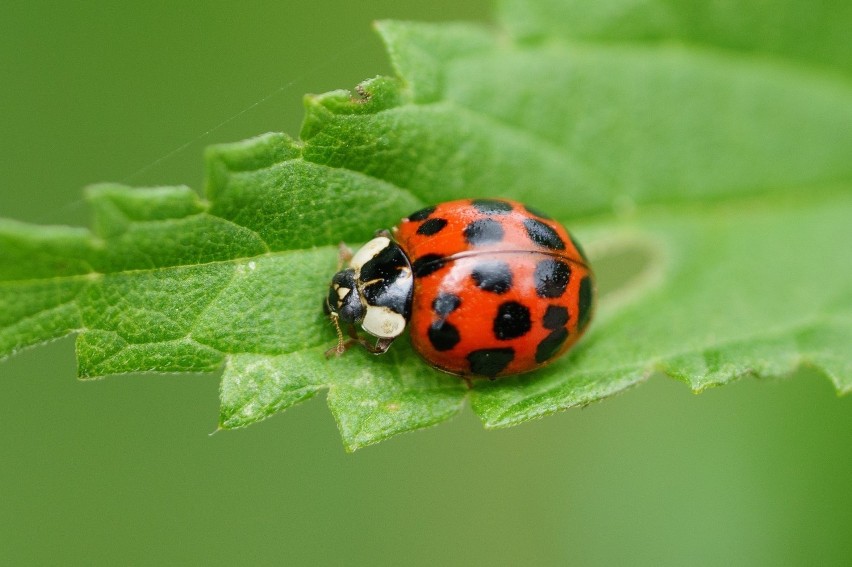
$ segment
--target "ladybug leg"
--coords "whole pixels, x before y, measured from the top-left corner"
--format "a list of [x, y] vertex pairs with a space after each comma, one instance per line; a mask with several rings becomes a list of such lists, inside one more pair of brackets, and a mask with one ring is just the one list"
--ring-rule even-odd
[[383, 354], [388, 350], [394, 339], [392, 338], [379, 338], [374, 345], [365, 339], [360, 339], [359, 341], [361, 345], [371, 353], [376, 355]]
[[385, 237], [391, 240], [395, 240], [393, 235], [389, 230], [385, 229], [379, 229], [374, 232], [374, 237]]
[[340, 356], [344, 353], [352, 346], [356, 344], [361, 344], [364, 339], [359, 338], [353, 325], [349, 325], [348, 328], [349, 339], [345, 339], [341, 329], [338, 317], [332, 314], [331, 318], [338, 336], [338, 343], [333, 347], [325, 351], [325, 357], [329, 358], [332, 356]]
[[328, 359], [334, 356], [340, 356], [344, 353], [346, 349], [345, 345], [341, 343], [332, 347], [325, 351], [324, 356]]
[[344, 242], [340, 242], [338, 248], [338, 262], [337, 271], [340, 271], [343, 267], [346, 264], [352, 259], [353, 255], [352, 249], [347, 246]]
[[375, 344], [364, 338], [359, 336], [354, 326], [348, 326], [349, 339], [344, 339], [336, 319], [333, 320], [338, 331], [338, 344], [324, 352], [326, 358], [330, 358], [333, 356], [340, 356], [353, 346], [357, 344], [362, 346], [366, 350], [372, 354], [378, 355], [385, 353], [394, 340], [393, 338], [379, 338]]
[[349, 331], [350, 339], [346, 341], [347, 347], [355, 343], [359, 344], [369, 352], [377, 355], [385, 353], [395, 338], [379, 338], [374, 345], [368, 340], [362, 337], [359, 337], [354, 326], [350, 326]]
[[360, 344], [360, 340], [356, 339], [349, 339], [339, 343], [325, 352], [325, 357], [330, 358], [333, 356], [340, 356], [346, 352], [349, 348], [356, 344]]
[[324, 352], [325, 357], [329, 359], [332, 355], [337, 356], [342, 355], [348, 347], [346, 343], [350, 341], [344, 341], [337, 314], [331, 314], [331, 320], [335, 328], [338, 338], [338, 344]]

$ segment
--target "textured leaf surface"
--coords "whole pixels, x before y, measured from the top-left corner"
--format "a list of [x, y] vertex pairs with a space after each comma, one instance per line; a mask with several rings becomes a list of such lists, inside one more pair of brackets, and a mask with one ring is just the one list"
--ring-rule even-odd
[[[488, 427], [505, 426], [618, 393], [659, 370], [686, 382], [696, 391], [746, 375], [779, 376], [804, 363], [820, 368], [843, 393], [852, 390], [852, 261], [847, 245], [852, 239], [852, 51], [834, 36], [852, 24], [852, 12], [787, 0], [770, 13], [723, 2], [701, 10], [684, 1], [618, 0], [591, 3], [504, 1], [501, 15], [508, 33], [462, 24], [433, 25], [386, 22], [378, 26], [399, 76], [366, 81], [355, 92], [339, 91], [306, 98], [306, 119], [298, 142], [278, 133], [210, 149], [204, 200], [186, 187], [135, 189], [112, 185], [92, 187], [87, 194], [95, 213], [94, 231], [0, 222], [0, 355], [75, 332], [81, 378], [140, 371], [173, 372], [223, 370], [220, 427], [233, 429], [261, 420], [325, 389], [346, 447], [351, 450], [408, 430], [435, 424], [458, 413], [466, 397]], [[563, 360], [534, 375], [479, 384], [471, 393], [456, 379], [428, 368], [402, 340], [383, 358], [355, 352], [328, 362], [321, 354], [335, 338], [319, 307], [341, 240], [356, 243], [427, 203], [469, 196], [505, 196], [529, 202], [566, 222], [586, 246], [599, 275], [601, 302], [589, 335]]]

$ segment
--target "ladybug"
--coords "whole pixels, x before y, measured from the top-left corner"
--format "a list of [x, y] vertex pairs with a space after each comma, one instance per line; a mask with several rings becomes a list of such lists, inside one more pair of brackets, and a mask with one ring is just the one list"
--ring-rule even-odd
[[[340, 269], [332, 279], [324, 307], [338, 331], [338, 344], [326, 352], [326, 356], [339, 355], [352, 345], [359, 344], [374, 354], [382, 354], [408, 326], [413, 347], [429, 364], [440, 370], [467, 378], [472, 375], [495, 377], [528, 372], [551, 362], [573, 346], [589, 325], [594, 305], [594, 278], [583, 250], [562, 225], [541, 212], [515, 201], [491, 199], [469, 199], [442, 203], [412, 213], [390, 231], [381, 231], [354, 254], [342, 243], [340, 250]], [[357, 334], [356, 325], [376, 339], [374, 343]], [[341, 323], [347, 328], [350, 338], [344, 341]]]

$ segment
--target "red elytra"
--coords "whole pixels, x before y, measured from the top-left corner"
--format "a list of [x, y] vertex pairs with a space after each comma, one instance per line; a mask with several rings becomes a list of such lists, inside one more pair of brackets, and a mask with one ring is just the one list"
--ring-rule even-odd
[[[527, 372], [547, 364], [564, 354], [582, 335], [591, 320], [594, 300], [594, 279], [584, 253], [563, 226], [542, 213], [515, 201], [492, 199], [469, 199], [442, 203], [416, 212], [401, 221], [390, 233], [373, 240], [354, 256], [351, 267], [335, 276], [326, 306], [334, 321], [361, 325], [364, 330], [381, 338], [375, 346], [358, 337], [329, 351], [339, 354], [350, 344], [359, 342], [375, 353], [384, 352], [407, 322], [414, 348], [430, 365], [452, 374], [494, 377]], [[405, 303], [395, 304], [387, 298], [405, 294]], [[373, 323], [379, 319], [385, 326], [382, 331]], [[352, 285], [356, 292], [344, 297]], [[340, 279], [341, 274], [349, 274], [349, 279]]]

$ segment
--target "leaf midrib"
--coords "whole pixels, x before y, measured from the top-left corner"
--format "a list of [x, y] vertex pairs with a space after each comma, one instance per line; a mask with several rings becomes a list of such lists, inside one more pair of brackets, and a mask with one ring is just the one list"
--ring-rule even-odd
[[[667, 215], [667, 208], [677, 208], [679, 214], [692, 213], [709, 216], [713, 210], [730, 209], [752, 202], [760, 201], [763, 210], [788, 208], [803, 204], [825, 203], [837, 197], [847, 195], [852, 184], [852, 177], [823, 181], [803, 186], [790, 186], [783, 189], [763, 187], [760, 191], [725, 195], [705, 200], [686, 199], [682, 200], [650, 201], [637, 204], [633, 217], [643, 214], [652, 215]], [[26, 286], [54, 282], [96, 282], [108, 276], [148, 274], [172, 270], [198, 268], [209, 266], [247, 263], [254, 260], [336, 248], [332, 243], [304, 248], [281, 249], [252, 256], [241, 256], [229, 259], [189, 264], [178, 264], [148, 268], [127, 269], [113, 272], [99, 272], [95, 271], [65, 276], [0, 281], [0, 287]], [[607, 209], [585, 214], [572, 220], [590, 224], [604, 224], [618, 220], [622, 216]], [[408, 190], [412, 195], [425, 202], [416, 191]], [[764, 196], [772, 196], [770, 201], [761, 201]], [[221, 218], [204, 211], [215, 218]], [[232, 222], [236, 226], [243, 226]]]
[[178, 264], [148, 268], [140, 268], [128, 269], [111, 272], [88, 272], [84, 274], [77, 274], [66, 276], [0, 281], [0, 287], [8, 285], [18, 285], [22, 286], [53, 282], [72, 282], [78, 280], [82, 280], [94, 283], [106, 277], [164, 272], [170, 270], [188, 269], [219, 265], [238, 264], [246, 263], [259, 259], [283, 256], [304, 253], [308, 251], [318, 251], [328, 248], [334, 250], [335, 246], [329, 245], [316, 246], [309, 248], [298, 248], [267, 252], [253, 256], [242, 256], [230, 259], [188, 264]]

